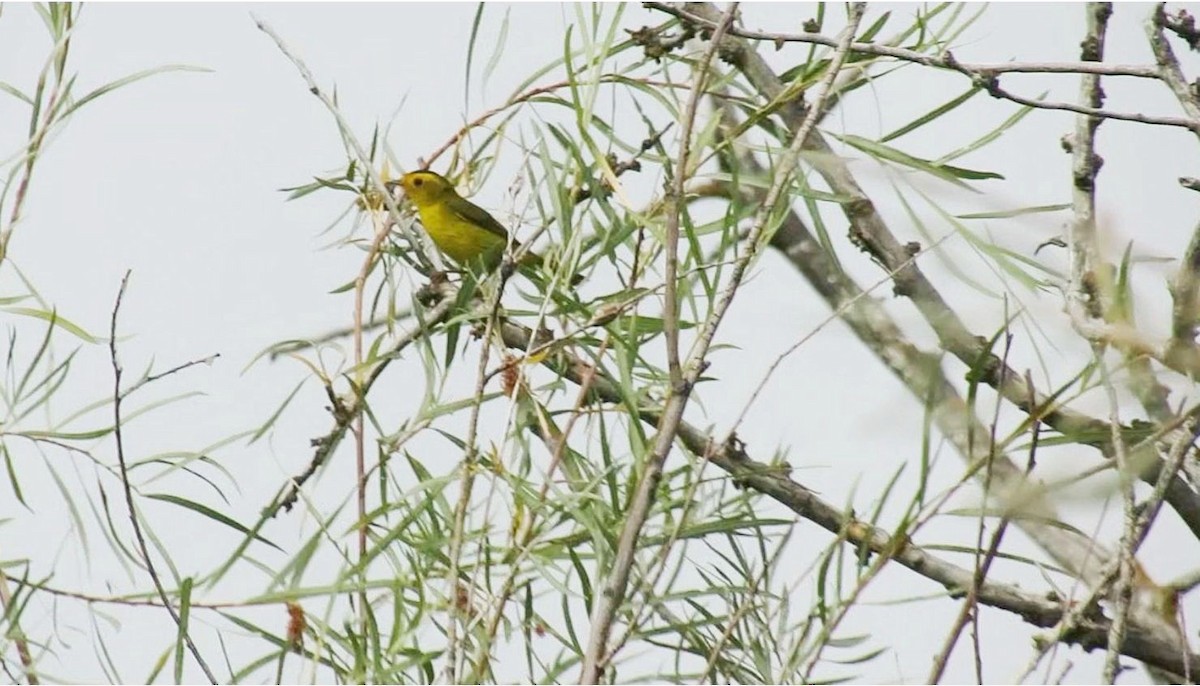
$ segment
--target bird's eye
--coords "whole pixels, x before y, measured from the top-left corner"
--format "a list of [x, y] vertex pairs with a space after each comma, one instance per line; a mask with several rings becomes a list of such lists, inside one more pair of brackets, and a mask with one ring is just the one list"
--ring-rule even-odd
[[413, 182], [413, 185], [418, 187], [423, 185], [423, 179], [419, 178], [415, 178]]

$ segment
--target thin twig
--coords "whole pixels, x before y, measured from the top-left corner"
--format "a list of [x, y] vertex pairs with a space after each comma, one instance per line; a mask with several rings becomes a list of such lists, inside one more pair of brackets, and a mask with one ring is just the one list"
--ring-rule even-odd
[[715, 39], [711, 40], [704, 56], [694, 71], [692, 85], [683, 116], [683, 122], [679, 149], [672, 186], [668, 193], [664, 209], [666, 218], [664, 248], [665, 258], [665, 290], [663, 312], [663, 330], [666, 347], [669, 384], [673, 392], [679, 392], [682, 381], [679, 344], [679, 323], [678, 280], [680, 225], [683, 208], [682, 201], [685, 182], [690, 176], [691, 139], [700, 100], [705, 87], [719, 43], [717, 39], [729, 28], [736, 10], [736, 3], [731, 3]]
[[[493, 643], [506, 607], [516, 589], [522, 562], [532, 553], [537, 532], [536, 527], [539, 520], [539, 509], [530, 508], [520, 530], [513, 538], [517, 553], [510, 564], [510, 570], [493, 605], [494, 609], [487, 622], [485, 629], [486, 641], [482, 641], [468, 682], [478, 683], [483, 679], [490, 654], [490, 647]], [[545, 505], [553, 477], [563, 459], [564, 454], [568, 449], [568, 438], [586, 406], [592, 397], [592, 385], [597, 376], [597, 365], [588, 365], [580, 381], [573, 408], [564, 428], [559, 432], [549, 418], [538, 414], [539, 427], [543, 440], [549, 444], [552, 450], [551, 459], [535, 502], [539, 506]], [[602, 342], [596, 357], [602, 357], [610, 342], [607, 336]], [[517, 384], [525, 384], [523, 377]], [[530, 343], [536, 343], [531, 336]]]
[[[768, 464], [752, 460], [739, 442], [718, 443], [717, 438], [681, 420], [678, 435], [680, 440], [695, 456], [705, 455], [715, 465], [728, 472], [739, 484], [770, 497], [810, 521], [856, 546], [864, 546], [874, 553], [889, 555], [903, 566], [943, 586], [956, 597], [971, 587], [972, 572], [944, 561], [907, 540], [895, 541], [886, 533], [821, 500], [815, 493]], [[1017, 614], [1033, 626], [1052, 627], [1060, 624], [1067, 614], [1063, 600], [1051, 594], [1030, 592], [1007, 584], [985, 580], [979, 587], [979, 603]], [[1187, 669], [1200, 674], [1200, 655], [1180, 650], [1175, 636], [1161, 636], [1157, 627], [1141, 626], [1135, 617], [1135, 629], [1127, 635], [1122, 651], [1127, 656], [1181, 674]], [[1107, 635], [1107, 624], [1103, 617], [1090, 614], [1076, 618], [1071, 632], [1063, 632], [1058, 640], [1081, 645], [1103, 645]], [[576, 384], [581, 384], [591, 365], [559, 349], [540, 358], [542, 365]], [[527, 350], [535, 336], [532, 330], [507, 320], [499, 325], [500, 336], [507, 348]], [[592, 389], [603, 402], [621, 404], [624, 398], [617, 381], [597, 373], [592, 382]], [[661, 423], [665, 407], [641, 409], [639, 416], [646, 425], [656, 426]], [[1188, 452], [1177, 446], [1180, 456]]]
[[[1119, 649], [1123, 642], [1128, 623], [1135, 563], [1133, 552], [1137, 544], [1138, 517], [1133, 488], [1134, 477], [1125, 440], [1118, 429], [1114, 429], [1113, 437], [1122, 505], [1124, 525], [1118, 549], [1118, 570], [1116, 582], [1111, 591], [1110, 612], [1112, 619], [1109, 629], [1107, 650], [1102, 677], [1105, 683], [1114, 684], [1119, 672]], [[1095, 356], [1110, 409], [1110, 421], [1113, 427], [1120, 427], [1119, 406], [1116, 390], [1103, 357], [1103, 349], [1097, 345]]]
[[[958, 72], [966, 76], [994, 97], [1037, 109], [1069, 111], [1090, 116], [1148, 124], [1186, 128], [1200, 135], [1200, 116], [1185, 118], [1148, 115], [1138, 112], [1116, 112], [1064, 102], [1055, 102], [1029, 98], [1009, 92], [999, 85], [998, 75], [1004, 73], [1053, 73], [1128, 76], [1144, 78], [1159, 78], [1159, 71], [1152, 66], [1132, 65], [1108, 65], [1100, 63], [1078, 62], [1052, 63], [1043, 62], [1013, 63], [959, 63], [948, 50], [935, 55], [874, 43], [855, 43], [850, 46], [851, 52], [892, 58], [925, 66], [941, 68]], [[743, 38], [774, 41], [778, 44], [785, 42], [798, 42], [834, 46], [835, 40], [816, 33], [787, 34], [760, 32], [736, 28], [729, 33]], [[712, 20], [676, 6], [659, 2], [648, 2], [647, 6], [675, 16], [684, 21], [713, 27]]]
[[[322, 345], [354, 334], [356, 327], [352, 325], [330, 330], [320, 335], [302, 340], [294, 340], [282, 342], [273, 345], [259, 355], [266, 354], [270, 360], [274, 360], [281, 356], [295, 353]], [[375, 317], [361, 326], [364, 333], [386, 326], [390, 326], [395, 323], [411, 316], [411, 310], [402, 310], [383, 317]]]
[[131, 272], [127, 270], [121, 282], [111, 317], [109, 347], [111, 364], [114, 373], [113, 414], [114, 418], [113, 431], [125, 501], [137, 545], [147, 571], [163, 605], [180, 631], [182, 639], [210, 683], [214, 684], [218, 683], [216, 677], [204, 660], [188, 632], [182, 630], [181, 619], [174, 606], [170, 603], [153, 562], [144, 537], [134, 501], [123, 444], [121, 407], [124, 396], [121, 389], [122, 367], [118, 359], [117, 346], [117, 325], [118, 315]]
[[[984, 552], [982, 548], [983, 517], [987, 510], [981, 511], [976, 548], [976, 563], [972, 583], [939, 653], [935, 656], [932, 668], [926, 682], [930, 684], [939, 684], [961, 632], [969, 621], [973, 621], [976, 640], [979, 634], [978, 619], [978, 599], [979, 587], [987, 577], [993, 562], [999, 552], [1000, 544], [1012, 517], [1012, 509], [1005, 508]], [[983, 491], [985, 504], [989, 494], [994, 461], [997, 447], [995, 433], [999, 417], [993, 416], [992, 433], [989, 439], [987, 466]], [[1027, 477], [1035, 464], [1039, 433], [1041, 424], [1035, 418], [1030, 428], [1031, 442], [1025, 473]], [[979, 649], [977, 644], [975, 654], [977, 682], [983, 683], [981, 663]], [[1011, 345], [1011, 334], [1006, 339], [1005, 358]], [[998, 401], [995, 406], [998, 413], [1000, 405]]]
[[[706, 337], [703, 332], [698, 346], [689, 357], [689, 369], [686, 376], [679, 370], [678, 359], [668, 392], [668, 408], [642, 472], [636, 493], [630, 505], [610, 570], [594, 598], [590, 621], [590, 631], [583, 659], [580, 682], [586, 684], [597, 683], [609, 659], [608, 642], [617, 611], [623, 602], [641, 530], [648, 516], [654, 492], [661, 477], [663, 464], [674, 440], [675, 428], [680, 420], [690, 394], [690, 386], [700, 374], [707, 343], [700, 342]], [[722, 20], [712, 35], [705, 55], [698, 68], [702, 71], [709, 71], [722, 37], [733, 20], [737, 7], [736, 1], [726, 9]], [[674, 312], [675, 287], [672, 269], [677, 267], [675, 251], [678, 241], [678, 217], [675, 217], [675, 244], [667, 237], [667, 284], [665, 318]], [[686, 171], [691, 122], [686, 122], [676, 181], [680, 194]], [[723, 310], [714, 312], [705, 328], [710, 341]], [[743, 261], [735, 269], [733, 291], [744, 269]], [[699, 93], [693, 92], [690, 111], [694, 119]], [[703, 79], [697, 78], [692, 88], [702, 88]]]
[[[363, 357], [363, 304], [367, 280], [374, 268], [382, 247], [390, 232], [390, 222], [372, 211], [371, 216], [375, 226], [375, 234], [355, 281], [353, 313], [353, 335], [355, 408], [366, 406], [366, 398], [363, 393], [366, 370]], [[367, 494], [367, 473], [365, 461], [365, 412], [358, 411], [354, 418], [356, 498], [358, 524], [357, 531], [358, 552], [360, 565], [366, 558], [368, 547]], [[363, 589], [359, 596], [359, 634], [365, 638], [368, 626], [367, 592]]]
[[1018, 95], [1001, 88], [996, 79], [978, 82], [992, 96], [1032, 108], [1037, 109], [1065, 111], [1096, 118], [1118, 120], [1151, 125], [1184, 128], [1200, 135], [1200, 119], [1150, 115], [1138, 112], [1122, 112], [1064, 102], [1041, 100]]
[[478, 457], [476, 447], [479, 416], [487, 377], [487, 365], [491, 347], [493, 333], [498, 319], [504, 288], [511, 274], [510, 265], [507, 261], [500, 271], [493, 302], [490, 306], [485, 326], [476, 374], [476, 383], [464, 447], [459, 498], [455, 508], [453, 527], [450, 534], [447, 578], [450, 601], [450, 618], [447, 633], [445, 677], [449, 683], [459, 683], [459, 664], [460, 655], [457, 635], [461, 614], [459, 591], [459, 579], [460, 559], [464, 541], [467, 514], [470, 503]]
[[9, 587], [9, 579], [0, 565], [0, 614], [7, 618], [10, 627], [6, 635], [13, 640], [27, 683], [31, 686], [37, 686], [40, 682], [36, 666], [29, 647], [28, 640], [24, 632], [20, 627], [20, 614], [13, 606], [13, 599]]
[[[853, 41], [848, 48], [852, 54], [865, 54], [893, 58], [926, 66], [981, 73], [1038, 73], [1093, 74], [1136, 77], [1153, 79], [1159, 77], [1155, 67], [1143, 65], [1120, 65], [1091, 62], [1010, 62], [982, 63], [959, 62], [946, 56], [950, 52], [944, 51], [938, 56], [907, 49], [874, 43], [865, 43]], [[806, 32], [795, 33], [758, 31], [734, 25], [728, 32], [732, 35], [753, 40], [766, 40], [777, 44], [792, 42], [838, 47], [838, 40], [821, 34]], [[697, 23], [711, 28], [715, 27], [715, 23], [709, 19], [672, 4], [657, 2], [646, 2], [646, 6], [672, 15], [691, 23]]]
[[182, 371], [196, 365], [210, 365], [220, 356], [219, 352], [211, 355], [193, 360], [183, 363], [157, 374], [148, 374], [138, 381], [123, 391], [123, 397], [127, 397], [144, 386], [150, 383]]
[[406, 229], [407, 225], [400, 221], [401, 213], [395, 197], [379, 174], [366, 151], [354, 135], [350, 126], [343, 116], [337, 104], [321, 88], [304, 62], [288, 46], [282, 38], [267, 22], [252, 14], [257, 28], [267, 34], [276, 44], [281, 53], [292, 63], [307, 85], [309, 92], [319, 99], [334, 118], [336, 122], [343, 141], [353, 152], [362, 172], [369, 181], [373, 189], [379, 193], [395, 225], [402, 227], [401, 234], [410, 247], [410, 252], [402, 253], [401, 258], [412, 260], [412, 254], [424, 258], [420, 240], [413, 231]]
[[[1169, 21], [1164, 9], [1165, 3], [1160, 2], [1155, 4], [1146, 25], [1149, 44], [1157, 65], [1156, 75], [1173, 93], [1187, 116], [1195, 120], [1200, 119], [1200, 100], [1192, 84], [1184, 74], [1179, 62], [1169, 42], [1163, 33], [1163, 29]], [[1200, 131], [1195, 131], [1199, 137]]]

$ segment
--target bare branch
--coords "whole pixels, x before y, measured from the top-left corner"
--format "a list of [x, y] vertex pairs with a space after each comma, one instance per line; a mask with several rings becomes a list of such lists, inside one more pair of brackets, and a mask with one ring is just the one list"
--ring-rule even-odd
[[[893, 58], [925, 66], [979, 74], [1028, 73], [1095, 74], [1158, 79], [1158, 72], [1154, 67], [1143, 65], [1114, 65], [1087, 61], [1075, 62], [1012, 62], [980, 63], [960, 62], [953, 58], [948, 51], [935, 55], [877, 43], [865, 43], [853, 41], [849, 47], [851, 54], [862, 54]], [[838, 40], [822, 34], [807, 32], [793, 33], [756, 31], [734, 25], [729, 31], [730, 35], [753, 40], [763, 40], [778, 44], [793, 42], [838, 47]], [[645, 2], [646, 6], [674, 16], [686, 22], [713, 28], [714, 24], [711, 19], [684, 9], [673, 4], [658, 2]]]
[[[290, 479], [263, 512], [265, 518], [274, 517], [280, 509], [289, 512], [294, 505], [305, 482], [327, 461], [341, 441], [354, 418], [364, 410], [364, 404], [358, 401], [349, 406], [336, 396], [331, 399], [330, 410], [334, 417], [334, 425], [329, 432], [311, 441], [315, 451], [306, 469], [300, 474]], [[436, 298], [430, 309], [418, 317], [418, 324], [411, 329], [399, 335], [389, 349], [382, 354], [357, 395], [364, 399], [376, 381], [400, 352], [410, 344], [428, 333], [430, 329], [443, 321], [451, 311], [453, 304], [453, 297], [445, 297], [445, 283], [431, 286], [429, 292], [417, 294], [417, 298], [428, 297]]]
[[[962, 73], [994, 97], [1039, 109], [1069, 111], [1090, 116], [1148, 124], [1186, 128], [1200, 135], [1200, 115], [1191, 115], [1187, 118], [1148, 115], [1138, 112], [1116, 112], [1064, 102], [1045, 101], [1021, 96], [1010, 92], [1000, 86], [998, 75], [1005, 73], [1049, 73], [1127, 76], [1143, 78], [1158, 78], [1158, 70], [1151, 66], [1133, 65], [1111, 65], [1087, 62], [1063, 63], [1032, 62], [996, 63], [959, 63], [948, 50], [936, 55], [875, 43], [854, 43], [850, 47], [851, 52], [887, 57], [925, 66], [945, 69]], [[735, 27], [729, 32], [735, 36], [757, 40], [769, 40], [778, 45], [789, 41], [832, 46], [836, 43], [828, 37], [813, 33], [788, 34], [751, 31]], [[673, 5], [659, 2], [647, 2], [646, 6], [665, 12], [687, 22], [712, 27], [711, 19]]]
[[[1005, 399], [1027, 414], [1033, 415], [1062, 434], [1097, 448], [1111, 459], [1111, 428], [1105, 422], [1062, 406], [1053, 398], [1028, 388], [1022, 376], [1007, 368], [986, 346], [986, 340], [970, 331], [916, 264], [908, 260], [917, 245], [898, 241], [855, 179], [846, 163], [833, 152], [819, 130], [807, 136], [806, 144], [814, 167], [836, 195], [849, 199], [839, 205], [849, 222], [851, 242], [869, 254], [882, 268], [895, 273], [895, 293], [911, 299], [936, 334], [942, 346], [969, 368], [979, 381], [997, 389]], [[750, 83], [768, 100], [775, 100], [786, 88], [758, 53], [734, 37], [726, 37], [726, 53]], [[1168, 501], [1184, 520], [1195, 535], [1200, 539], [1200, 496], [1177, 478], [1169, 490]], [[1097, 573], [1101, 566], [1093, 548], [1078, 549], [1057, 544], [1044, 547], [1052, 556], [1070, 555], [1075, 562], [1060, 559], [1061, 563], [1079, 573]], [[798, 127], [805, 114], [791, 101], [780, 112], [790, 127]], [[1153, 484], [1162, 462], [1134, 460], [1146, 466], [1140, 477]], [[715, 11], [708, 5], [690, 5], [692, 12], [711, 22]], [[1127, 345], [1138, 345], [1141, 338], [1134, 338]], [[1138, 348], [1139, 353], [1146, 353], [1146, 348]]]
[[[1200, 120], [1200, 97], [1185, 76], [1170, 44], [1163, 32], [1164, 26], [1168, 25], [1169, 19], [1165, 12], [1164, 3], [1156, 3], [1146, 25], [1149, 43], [1158, 67], [1158, 76], [1175, 95], [1186, 115], [1193, 120]], [[1200, 130], [1193, 130], [1200, 138]]]
[[[29, 645], [28, 639], [20, 626], [20, 613], [18, 608], [13, 607], [13, 598], [9, 586], [9, 580], [2, 567], [0, 567], [0, 613], [6, 617], [10, 628], [6, 632], [14, 643], [21, 665], [26, 680], [30, 686], [37, 686], [41, 682]], [[19, 585], [25, 585], [18, 580]], [[12, 679], [16, 684], [16, 677]]]
[[334, 100], [319, 86], [304, 61], [292, 51], [283, 39], [265, 20], [252, 15], [257, 27], [272, 39], [280, 51], [293, 65], [306, 83], [308, 89], [328, 110], [334, 118], [343, 141], [354, 155], [362, 171], [382, 200], [396, 226], [402, 227], [401, 233], [411, 250], [401, 254], [401, 258], [411, 263], [413, 267], [425, 275], [429, 271], [427, 261], [418, 264], [413, 261], [415, 255], [417, 260], [425, 260], [425, 253], [421, 246], [421, 239], [400, 220], [402, 215], [394, 195], [381, 177], [366, 151], [358, 141]]
[[113, 431], [126, 507], [137, 545], [147, 571], [163, 605], [179, 630], [183, 641], [210, 683], [219, 683], [182, 624], [180, 615], [168, 598], [147, 546], [134, 500], [124, 450], [121, 408], [123, 397], [121, 390], [122, 367], [118, 359], [117, 346], [117, 323], [118, 315], [131, 272], [127, 271], [122, 280], [111, 317], [109, 345], [110, 359], [114, 376], [113, 409], [114, 420]]
[[[691, 386], [702, 373], [707, 344], [699, 343], [689, 356], [686, 376], [680, 371], [678, 356], [678, 325], [676, 309], [676, 291], [679, 208], [677, 201], [672, 209], [674, 232], [667, 237], [667, 276], [664, 327], [675, 327], [675, 332], [668, 342], [668, 355], [673, 361], [668, 392], [668, 408], [658, 429], [651, 453], [647, 456], [636, 494], [632, 499], [618, 543], [611, 570], [602, 583], [602, 590], [595, 594], [590, 623], [590, 632], [581, 670], [580, 682], [586, 684], [597, 683], [608, 659], [608, 641], [616, 614], [624, 599], [642, 527], [648, 517], [652, 500], [662, 474], [663, 465], [675, 438], [675, 434], [690, 395]], [[679, 166], [676, 171], [677, 198], [682, 195], [682, 188], [687, 172], [690, 133], [704, 81], [704, 76], [698, 76], [694, 83], [684, 130]], [[701, 72], [709, 71], [724, 34], [732, 22], [738, 3], [732, 2], [711, 37], [709, 46], [699, 68]], [[710, 340], [723, 312], [718, 305], [708, 320], [700, 338]], [[733, 290], [745, 267], [743, 261], [733, 275]]]
[[[890, 538], [887, 533], [825, 502], [812, 491], [790, 478], [784, 470], [751, 459], [737, 438], [723, 442], [682, 420], [679, 425], [678, 438], [690, 451], [726, 471], [740, 484], [770, 497], [803, 517], [854, 545], [865, 547], [873, 553], [888, 556], [907, 568], [942, 585], [955, 597], [962, 597], [972, 585], [974, 575], [971, 571], [946, 562], [906, 540]], [[1200, 669], [1200, 655], [1181, 650], [1175, 635], [1158, 624], [1144, 626], [1135, 614], [1121, 650], [1122, 654], [1179, 674]], [[981, 604], [1014, 613], [1033, 626], [1052, 627], [1063, 621], [1066, 601], [1058, 596], [1027, 592], [1008, 584], [985, 581], [979, 585], [978, 597]], [[590, 383], [596, 401], [622, 404], [624, 397], [617, 382], [601, 373], [596, 373], [593, 366], [558, 347], [542, 357], [541, 364], [576, 384]], [[1063, 633], [1060, 640], [1090, 649], [1105, 646], [1109, 622], [1099, 613], [1089, 612], [1076, 623], [1071, 631]], [[517, 350], [528, 349], [535, 336], [531, 330], [507, 319], [498, 326], [504, 345]], [[658, 426], [666, 408], [646, 408], [640, 411], [640, 419], [648, 425]]]
[[[1072, 204], [1074, 217], [1071, 223], [1068, 240], [1070, 256], [1070, 283], [1067, 294], [1067, 310], [1076, 331], [1094, 343], [1104, 343], [1096, 338], [1095, 329], [1104, 327], [1104, 309], [1102, 299], [1108, 285], [1098, 251], [1095, 212], [1095, 183], [1102, 161], [1094, 151], [1095, 133], [1101, 122], [1098, 118], [1081, 116], [1076, 118], [1075, 130], [1066, 146], [1072, 154]], [[1084, 57], [1096, 61], [1102, 60], [1104, 29], [1107, 23], [1107, 15], [1102, 22], [1096, 15], [1101, 11], [1090, 5], [1087, 13], [1089, 32], [1083, 43]], [[1090, 108], [1100, 107], [1104, 98], [1097, 75], [1082, 75], [1080, 83], [1080, 101]]]

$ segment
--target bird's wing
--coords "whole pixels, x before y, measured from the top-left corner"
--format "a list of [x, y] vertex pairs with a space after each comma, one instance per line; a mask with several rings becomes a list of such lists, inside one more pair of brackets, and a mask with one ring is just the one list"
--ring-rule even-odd
[[485, 210], [465, 199], [459, 197], [452, 200], [449, 205], [454, 214], [461, 219], [484, 229], [498, 236], [506, 241], [508, 240], [508, 234], [505, 228], [491, 215]]

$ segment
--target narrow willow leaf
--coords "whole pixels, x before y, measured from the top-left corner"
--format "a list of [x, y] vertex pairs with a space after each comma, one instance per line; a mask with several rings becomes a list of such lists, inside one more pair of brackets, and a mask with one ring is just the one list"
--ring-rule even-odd
[[231, 518], [203, 504], [176, 495], [161, 493], [163, 494], [146, 494], [146, 498], [167, 502], [197, 513], [235, 530], [280, 551], [284, 550], [261, 535]]
[[912, 168], [942, 179], [967, 190], [975, 190], [963, 180], [1004, 179], [1002, 175], [993, 172], [973, 170], [935, 163], [909, 154], [887, 145], [851, 134], [835, 135], [839, 140], [880, 160], [884, 160]]
[[49, 322], [76, 336], [87, 343], [96, 343], [101, 340], [88, 333], [81, 327], [63, 318], [53, 311], [21, 307], [7, 307], [2, 310], [12, 314], [31, 317]]
[[1016, 217], [1031, 214], [1050, 213], [1065, 210], [1072, 206], [1068, 203], [1063, 204], [1045, 205], [1016, 208], [1009, 210], [993, 211], [955, 215], [959, 219], [1003, 219]]
[[879, 141], [885, 143], [900, 137], [940, 118], [969, 100], [981, 91], [980, 87], [974, 86], [962, 94], [935, 108], [918, 118], [883, 136]]

